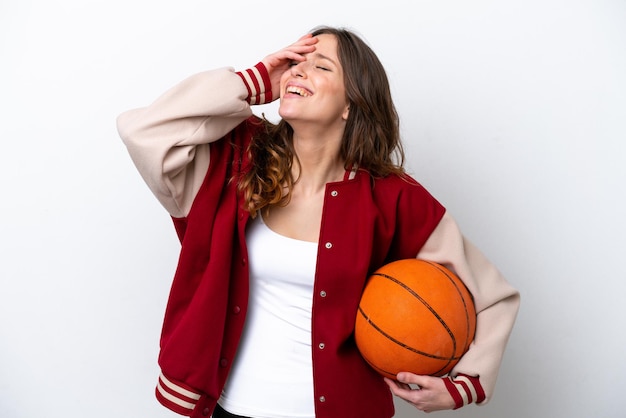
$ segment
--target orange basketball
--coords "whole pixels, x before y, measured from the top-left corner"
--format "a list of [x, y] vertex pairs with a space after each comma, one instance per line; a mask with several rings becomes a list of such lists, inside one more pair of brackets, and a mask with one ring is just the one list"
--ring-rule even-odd
[[474, 337], [476, 322], [476, 315], [472, 297], [461, 280], [447, 268], [432, 262], [415, 259], [404, 259], [384, 265], [370, 276], [363, 292], [356, 317], [355, 330], [356, 343], [364, 359], [380, 374], [395, 379], [397, 372], [406, 371], [422, 375], [442, 376], [449, 372], [467, 350]]

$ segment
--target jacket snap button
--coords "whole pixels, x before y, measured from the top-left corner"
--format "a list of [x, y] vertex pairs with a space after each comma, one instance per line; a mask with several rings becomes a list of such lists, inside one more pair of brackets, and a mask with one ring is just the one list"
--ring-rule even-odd
[[323, 298], [327, 296], [327, 295], [326, 291], [322, 290], [321, 292], [320, 290], [320, 296]]
[[325, 396], [320, 396], [319, 399], [320, 403], [321, 401], [322, 403], [326, 401]]
[[338, 194], [339, 193], [335, 190], [334, 189], [331, 193], [331, 196], [336, 197]]
[[325, 344], [323, 343], [319, 343], [319, 348], [323, 350], [325, 348]]
[[331, 246], [333, 246], [331, 242], [327, 242], [325, 245], [326, 248], [329, 249], [333, 247]]

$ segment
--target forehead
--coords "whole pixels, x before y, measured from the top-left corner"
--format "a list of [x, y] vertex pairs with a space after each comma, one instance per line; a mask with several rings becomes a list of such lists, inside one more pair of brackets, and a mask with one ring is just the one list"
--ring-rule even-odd
[[326, 56], [338, 62], [337, 45], [337, 40], [335, 36], [331, 34], [321, 34], [316, 36], [319, 42], [315, 45], [317, 50], [315, 52]]

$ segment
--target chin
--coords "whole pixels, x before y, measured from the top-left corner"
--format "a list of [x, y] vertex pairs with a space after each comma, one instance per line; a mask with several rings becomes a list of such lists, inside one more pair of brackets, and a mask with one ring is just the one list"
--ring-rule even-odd
[[288, 121], [295, 118], [295, 112], [286, 107], [285, 107], [281, 105], [278, 109], [278, 115], [283, 119], [287, 121]]

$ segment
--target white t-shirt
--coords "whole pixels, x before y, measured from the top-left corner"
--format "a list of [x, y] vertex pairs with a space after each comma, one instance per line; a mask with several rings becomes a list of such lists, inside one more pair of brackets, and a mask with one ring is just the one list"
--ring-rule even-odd
[[273, 232], [258, 215], [250, 224], [246, 233], [250, 271], [250, 287], [249, 304], [244, 331], [236, 359], [219, 402], [222, 407], [233, 414], [257, 418], [312, 418], [316, 415], [314, 409], [311, 340], [311, 321], [312, 299], [317, 253], [317, 243], [292, 239]]

